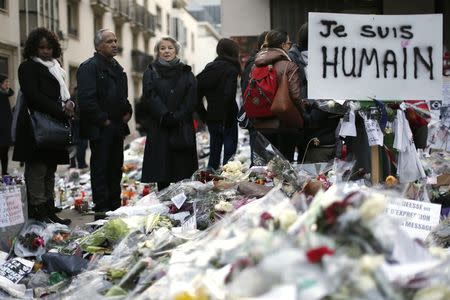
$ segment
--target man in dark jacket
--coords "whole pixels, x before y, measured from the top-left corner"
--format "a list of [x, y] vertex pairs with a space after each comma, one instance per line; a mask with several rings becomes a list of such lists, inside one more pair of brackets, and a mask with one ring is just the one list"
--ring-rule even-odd
[[[240, 73], [239, 54], [239, 47], [237, 43], [230, 39], [223, 38], [219, 41], [216, 49], [218, 56], [213, 62], [209, 63], [201, 73], [197, 75], [198, 85], [199, 105], [198, 112], [201, 119], [206, 120], [210, 136], [210, 155], [208, 167], [215, 170], [219, 168], [222, 149], [224, 147], [223, 165], [236, 153], [238, 137], [237, 120], [238, 107], [236, 101], [237, 78]], [[203, 98], [205, 95], [208, 105], [207, 111], [203, 105]]]
[[117, 38], [111, 30], [101, 29], [96, 33], [94, 41], [96, 52], [93, 56], [81, 64], [77, 72], [78, 94], [80, 113], [80, 138], [89, 138], [91, 150], [91, 179], [93, 198], [95, 205], [96, 219], [104, 217], [104, 212], [117, 209], [122, 204], [120, 199], [123, 158], [123, 138], [130, 133], [127, 124], [132, 114], [132, 108], [128, 100], [127, 77], [122, 67], [113, 57], [117, 55], [118, 51]]

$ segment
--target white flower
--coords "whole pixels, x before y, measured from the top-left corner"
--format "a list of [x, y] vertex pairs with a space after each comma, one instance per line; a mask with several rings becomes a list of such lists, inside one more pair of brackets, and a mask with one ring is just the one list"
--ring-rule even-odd
[[438, 285], [430, 287], [429, 287], [419, 290], [414, 297], [413, 300], [445, 300], [450, 298], [450, 292], [449, 288], [443, 285]]
[[359, 289], [364, 292], [370, 291], [370, 290], [374, 289], [376, 285], [374, 281], [371, 276], [367, 275], [362, 275], [358, 277], [357, 283], [358, 289]]
[[233, 205], [229, 202], [223, 201], [223, 200], [219, 202], [219, 203], [215, 205], [215, 210], [221, 212], [225, 212], [227, 213], [233, 211], [234, 209]]
[[444, 260], [445, 259], [448, 257], [448, 250], [440, 247], [431, 247], [428, 249], [431, 255], [433, 255], [433, 256]]
[[281, 229], [286, 230], [295, 222], [297, 218], [297, 214], [295, 210], [289, 209], [290, 210], [286, 210], [280, 213], [279, 217], [280, 225]]
[[242, 167], [242, 163], [239, 161], [231, 161], [222, 167], [225, 172], [232, 172], [232, 173], [237, 171], [241, 171]]
[[359, 260], [359, 265], [361, 269], [362, 272], [372, 272], [382, 265], [384, 261], [384, 257], [380, 255], [379, 256], [363, 255]]
[[335, 105], [335, 101], [331, 100], [330, 99], [327, 103], [328, 108], [330, 108], [330, 109], [334, 107]]
[[359, 209], [359, 211], [363, 220], [370, 220], [383, 213], [385, 209], [386, 205], [385, 197], [380, 194], [375, 194], [377, 195], [373, 195], [363, 203]]

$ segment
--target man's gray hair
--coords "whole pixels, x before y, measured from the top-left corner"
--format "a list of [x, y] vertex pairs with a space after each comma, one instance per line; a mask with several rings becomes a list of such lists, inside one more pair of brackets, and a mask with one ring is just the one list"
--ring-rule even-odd
[[103, 39], [103, 33], [107, 31], [111, 31], [110, 30], [105, 28], [103, 29], [98, 30], [95, 34], [94, 41], [94, 45], [97, 50], [98, 45], [99, 46]]

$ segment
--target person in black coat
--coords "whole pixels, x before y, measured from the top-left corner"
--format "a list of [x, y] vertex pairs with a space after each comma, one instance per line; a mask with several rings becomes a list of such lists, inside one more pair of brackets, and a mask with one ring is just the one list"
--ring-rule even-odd
[[81, 64], [77, 72], [77, 88], [80, 113], [80, 137], [89, 139], [91, 151], [90, 167], [93, 198], [95, 205], [96, 219], [105, 218], [105, 212], [117, 209], [121, 206], [121, 186], [123, 159], [123, 151], [124, 137], [130, 133], [127, 123], [130, 119], [132, 114], [132, 108], [128, 100], [127, 76], [122, 67], [114, 58], [118, 52], [117, 38], [113, 32], [107, 29], [101, 29], [96, 33], [94, 42], [96, 51], [95, 55]]
[[[224, 38], [218, 41], [216, 51], [218, 56], [214, 61], [207, 64], [204, 70], [197, 75], [199, 100], [198, 112], [201, 119], [207, 122], [210, 139], [210, 155], [208, 164], [208, 168], [216, 170], [219, 168], [222, 149], [224, 147], [223, 166], [236, 153], [238, 138], [237, 118], [238, 108], [236, 101], [237, 79], [240, 73], [239, 52], [239, 45], [231, 39]], [[207, 105], [207, 111], [203, 104], [203, 97], [206, 97]]]
[[180, 46], [177, 41], [169, 37], [164, 37], [155, 46], [156, 61], [148, 67], [143, 76], [143, 100], [149, 111], [147, 136], [144, 156], [141, 182], [157, 182], [159, 191], [172, 183], [183, 179], [190, 178], [194, 171], [198, 169], [197, 151], [195, 143], [186, 149], [179, 150], [171, 143], [171, 139], [177, 130], [185, 129], [195, 142], [195, 132], [193, 124], [193, 114], [197, 101], [197, 82], [191, 71], [191, 67], [181, 62], [177, 56], [180, 50]]
[[11, 143], [11, 133], [12, 113], [10, 104], [9, 99], [15, 92], [10, 88], [9, 84], [9, 80], [7, 76], [3, 74], [0, 74], [0, 150], [1, 170], [1, 175], [8, 175], [8, 153]]
[[61, 56], [61, 48], [55, 34], [44, 28], [37, 28], [30, 33], [25, 44], [23, 55], [25, 60], [19, 66], [18, 74], [20, 86], [25, 102], [25, 106], [19, 113], [16, 131], [16, 138], [13, 156], [13, 161], [25, 161], [25, 178], [28, 195], [28, 217], [43, 220], [49, 219], [55, 222], [66, 224], [70, 223], [69, 219], [61, 219], [55, 214], [54, 201], [54, 185], [56, 168], [58, 164], [69, 164], [69, 158], [68, 151], [64, 148], [38, 148], [34, 140], [28, 110], [40, 111], [62, 121], [66, 121], [73, 116], [75, 104], [70, 100], [70, 95], [64, 80], [66, 74], [56, 59]]

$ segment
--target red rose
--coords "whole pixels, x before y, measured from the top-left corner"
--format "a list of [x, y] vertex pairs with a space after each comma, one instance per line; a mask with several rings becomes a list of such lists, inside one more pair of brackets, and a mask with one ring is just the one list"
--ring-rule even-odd
[[324, 246], [321, 247], [315, 248], [308, 251], [306, 254], [309, 262], [313, 263], [317, 263], [320, 262], [325, 255], [330, 255], [330, 256], [334, 254], [334, 250]]

